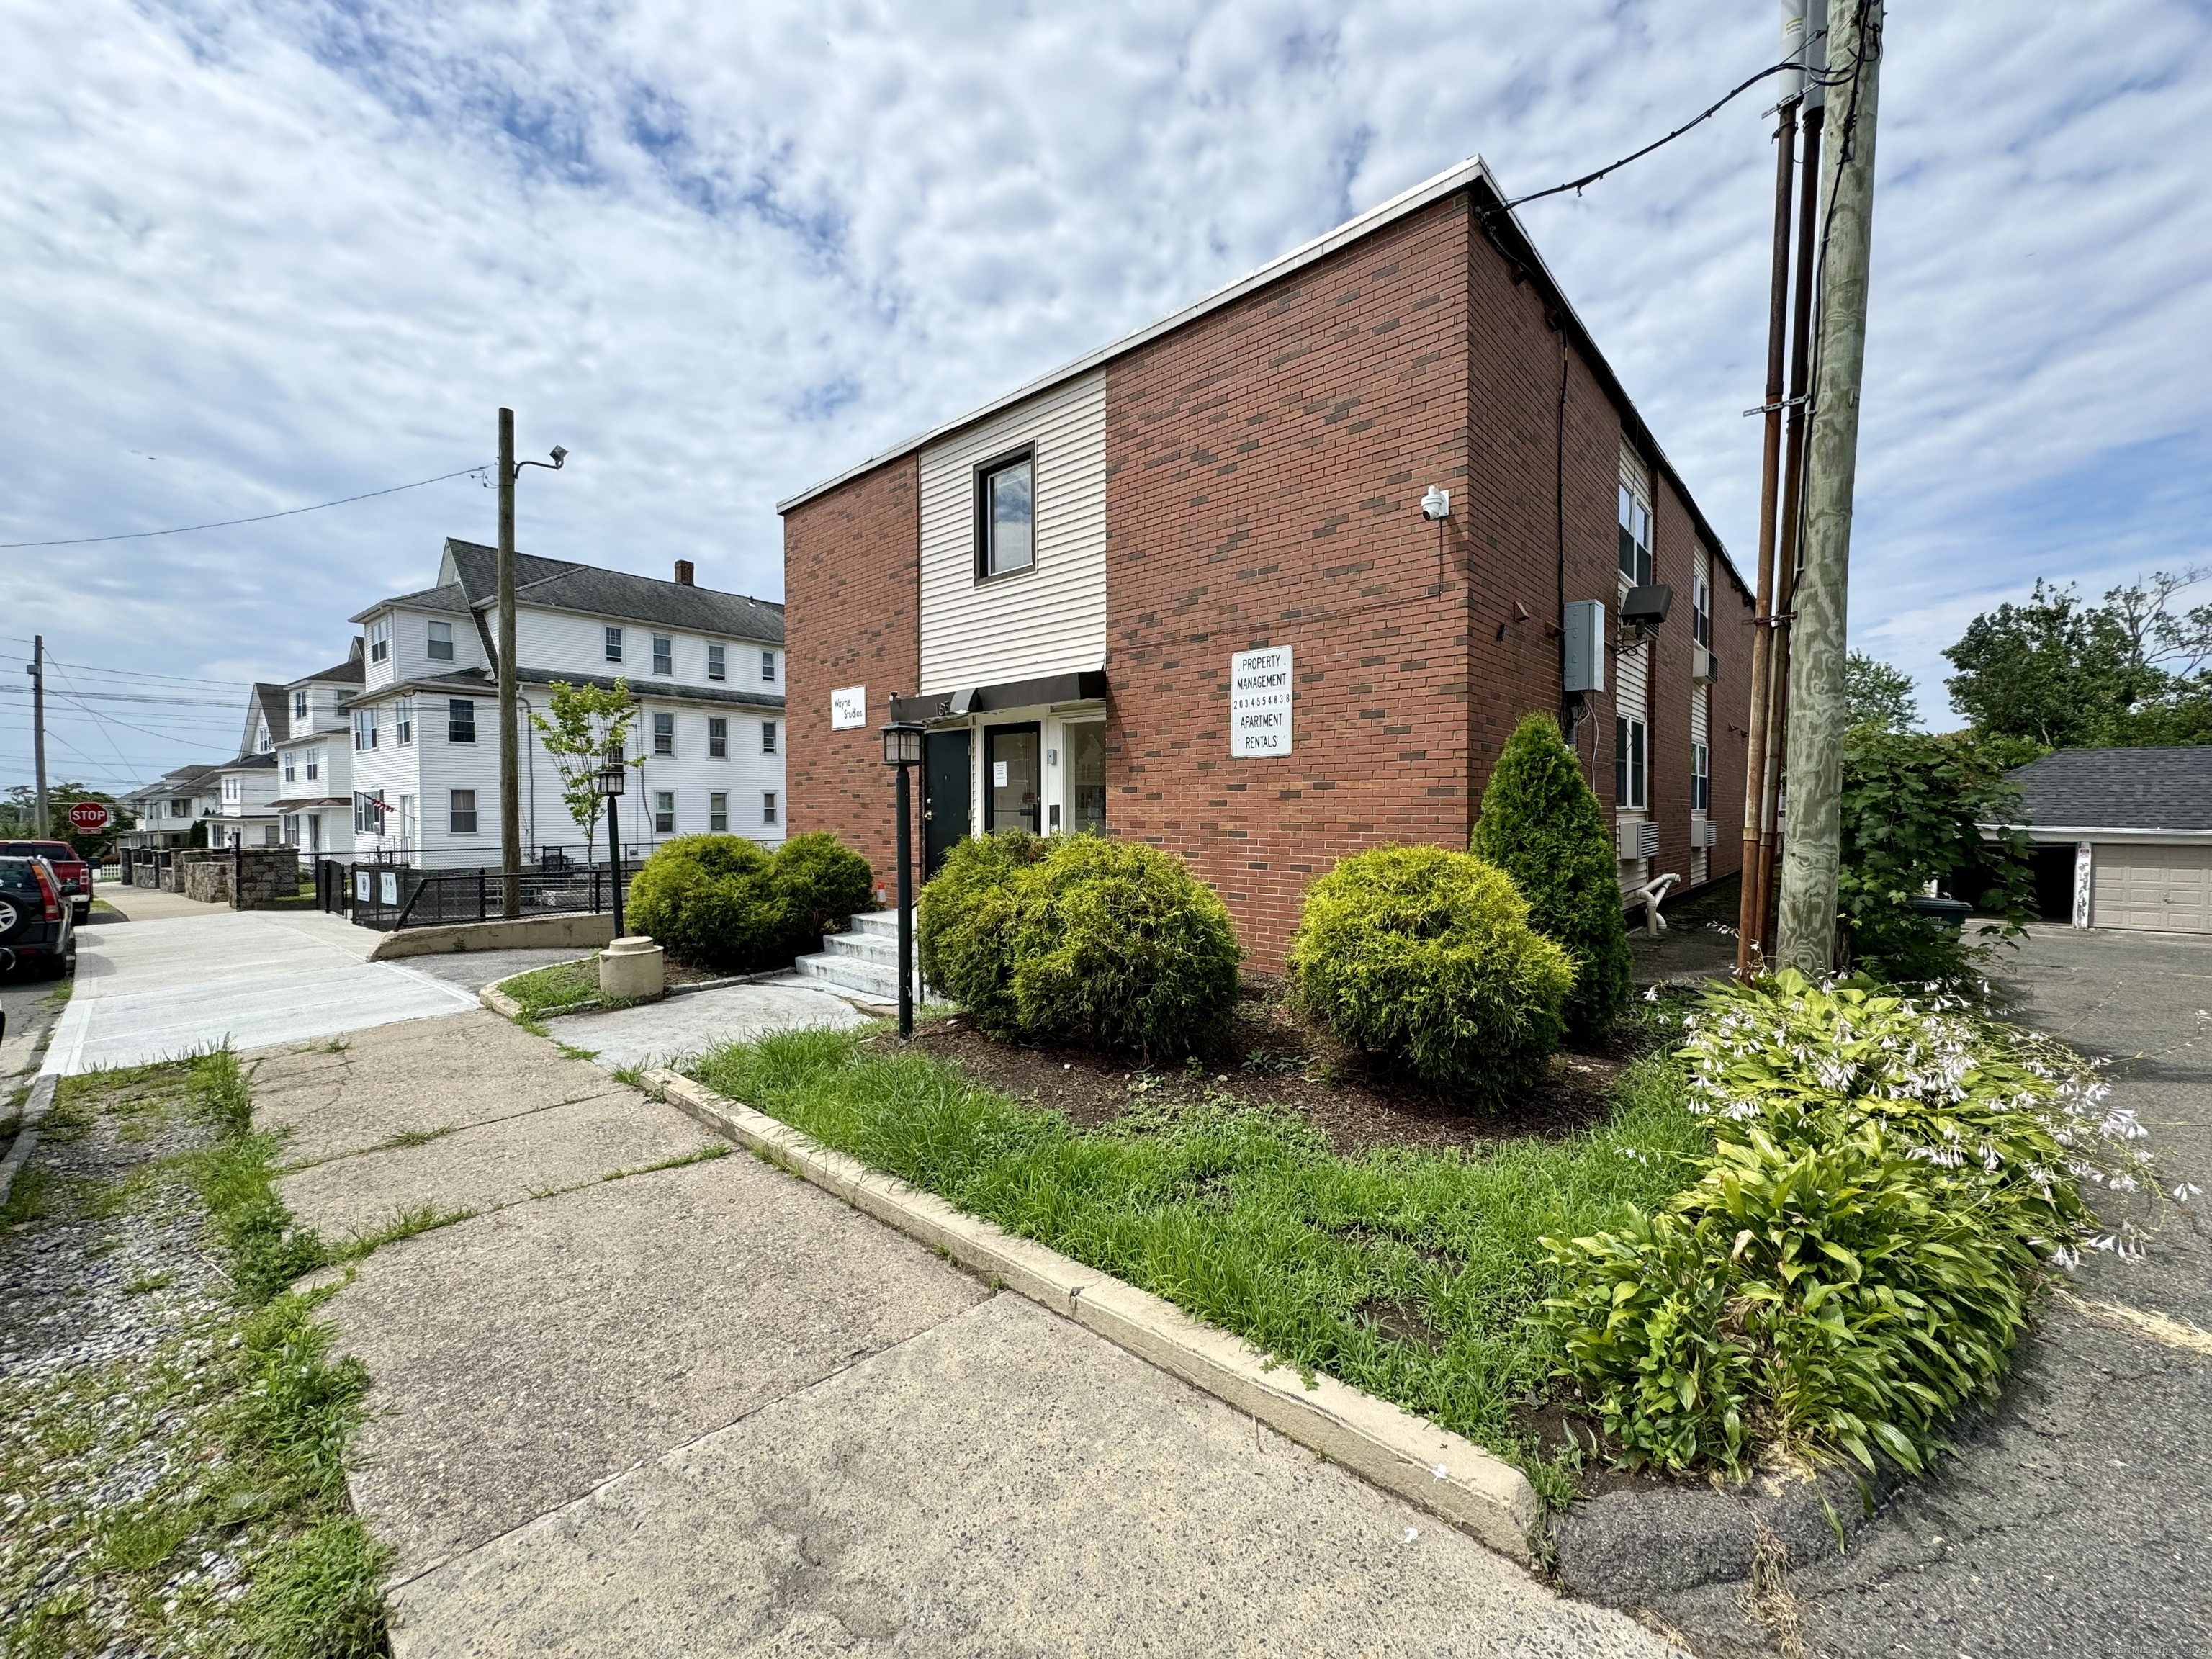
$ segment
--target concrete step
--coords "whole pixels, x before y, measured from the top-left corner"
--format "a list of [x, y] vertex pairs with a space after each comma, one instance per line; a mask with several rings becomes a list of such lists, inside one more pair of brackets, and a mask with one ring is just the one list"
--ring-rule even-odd
[[876, 912], [854, 914], [849, 920], [852, 932], [879, 936], [891, 940], [895, 945], [897, 934], [897, 912], [887, 909]]
[[856, 957], [824, 952], [799, 957], [794, 965], [798, 974], [810, 979], [817, 980], [887, 1006], [897, 1001], [897, 975], [895, 963], [884, 964]]
[[883, 964], [896, 969], [897, 945], [896, 935], [887, 936], [872, 932], [862, 933], [857, 932], [824, 937], [825, 953]]

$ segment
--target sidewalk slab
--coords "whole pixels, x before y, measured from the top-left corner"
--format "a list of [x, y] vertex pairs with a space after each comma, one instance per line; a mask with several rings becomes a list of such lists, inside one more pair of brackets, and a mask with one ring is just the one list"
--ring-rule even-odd
[[1510, 1659], [1656, 1659], [1669, 1650], [1622, 1615], [1563, 1601], [1473, 1540], [1051, 1313], [1003, 1294], [609, 1484], [582, 1499], [397, 1590], [394, 1656], [795, 1654], [1067, 1655], [1482, 1655]]
[[444, 1212], [467, 1210], [481, 1212], [709, 1149], [726, 1150], [727, 1142], [623, 1088], [592, 1099], [538, 1109], [467, 1127], [423, 1144], [337, 1158], [283, 1178], [278, 1194], [295, 1215], [332, 1243], [374, 1231], [400, 1213], [426, 1206]]
[[285, 1163], [301, 1164], [377, 1146], [398, 1133], [462, 1127], [502, 1119], [541, 1108], [605, 1096], [619, 1090], [597, 1066], [561, 1055], [558, 1048], [479, 1008], [452, 1016], [384, 1025], [319, 1042], [291, 1044], [253, 1055], [255, 1118], [258, 1127], [288, 1132], [281, 1155]]
[[395, 1546], [402, 1580], [587, 1492], [604, 1480], [947, 1318], [987, 1294], [975, 1281], [822, 1193], [746, 1157], [735, 1156], [580, 1189], [419, 1235], [370, 1255], [329, 1305], [343, 1349], [364, 1360], [373, 1382], [350, 1482], [356, 1504], [379, 1538]]
[[610, 1070], [664, 1065], [770, 1031], [813, 1025], [849, 1027], [866, 1024], [869, 1018], [842, 998], [817, 990], [784, 985], [755, 983], [718, 988], [617, 1011], [561, 1017], [545, 1022], [547, 1030], [560, 1042], [596, 1051], [599, 1065]]

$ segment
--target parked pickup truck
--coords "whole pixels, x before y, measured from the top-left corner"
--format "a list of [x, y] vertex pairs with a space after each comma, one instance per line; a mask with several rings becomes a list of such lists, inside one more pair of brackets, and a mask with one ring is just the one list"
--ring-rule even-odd
[[34, 858], [45, 860], [69, 896], [76, 922], [82, 925], [88, 918], [93, 903], [94, 884], [92, 868], [69, 842], [55, 840], [33, 841], [0, 841], [0, 858]]

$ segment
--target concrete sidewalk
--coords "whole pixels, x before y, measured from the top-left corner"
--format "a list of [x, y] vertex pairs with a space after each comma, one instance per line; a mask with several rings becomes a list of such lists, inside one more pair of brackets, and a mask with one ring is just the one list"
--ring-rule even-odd
[[394, 1547], [395, 1659], [434, 1655], [1018, 1654], [1433, 1654], [1656, 1656], [1668, 1650], [1622, 1616], [1559, 1600], [1511, 1564], [1055, 1315], [986, 1286], [809, 1184], [706, 1139], [685, 1118], [486, 1012], [400, 1024], [258, 1060], [257, 1116], [292, 1131], [284, 1196], [307, 1224], [343, 1233], [416, 1204], [484, 1212], [377, 1250], [329, 1304], [346, 1348], [366, 1361], [373, 1388], [351, 1486], [373, 1532]]

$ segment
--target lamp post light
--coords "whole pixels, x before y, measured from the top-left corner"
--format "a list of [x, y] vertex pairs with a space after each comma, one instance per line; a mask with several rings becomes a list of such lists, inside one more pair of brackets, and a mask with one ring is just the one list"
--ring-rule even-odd
[[896, 769], [896, 805], [897, 866], [899, 1031], [902, 1041], [910, 1040], [913, 1031], [912, 847], [909, 771], [922, 760], [923, 728], [919, 725], [895, 720], [882, 728], [884, 764]]
[[623, 907], [622, 860], [617, 801], [625, 791], [628, 767], [622, 749], [611, 746], [607, 750], [603, 765], [594, 775], [595, 790], [605, 801], [610, 848], [613, 935], [617, 939], [624, 937]]

